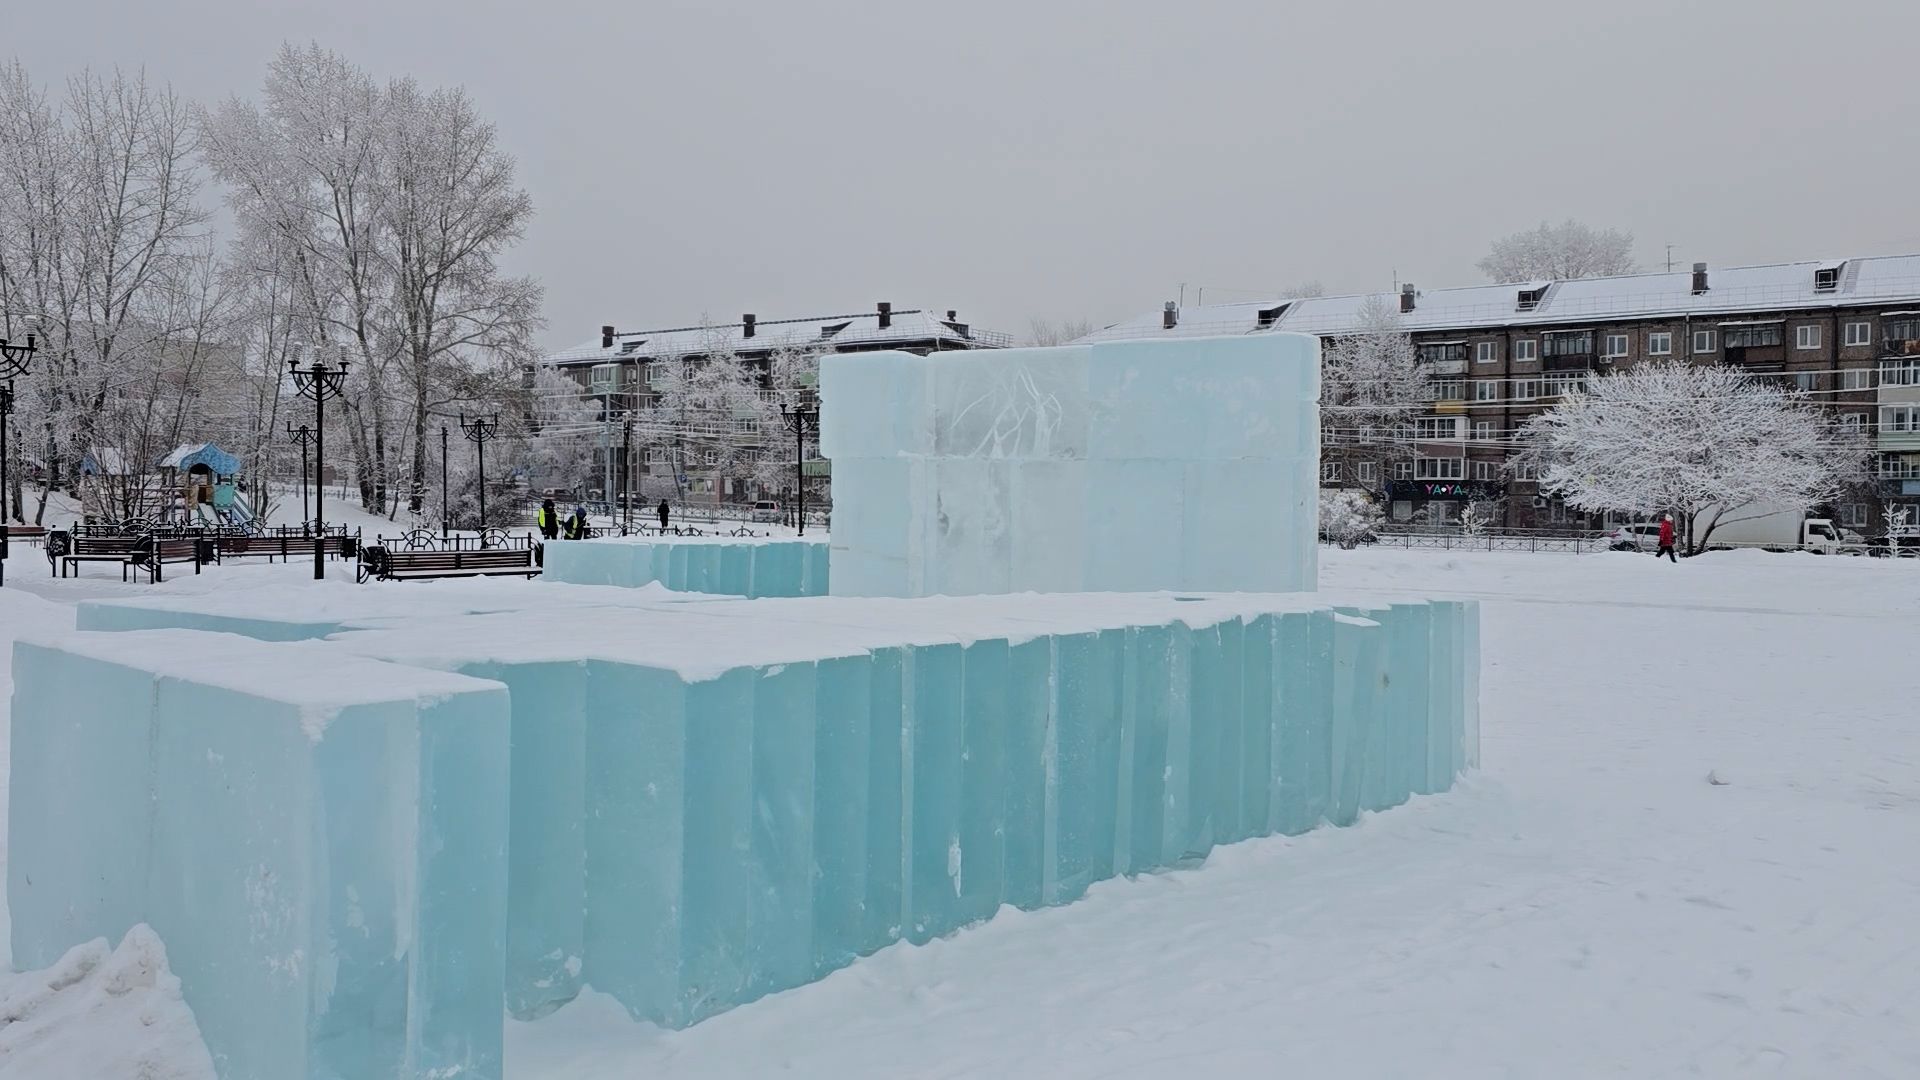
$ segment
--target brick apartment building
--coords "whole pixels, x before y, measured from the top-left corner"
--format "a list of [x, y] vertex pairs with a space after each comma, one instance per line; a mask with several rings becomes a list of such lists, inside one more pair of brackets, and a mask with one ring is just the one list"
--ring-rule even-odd
[[[1364, 435], [1345, 431], [1323, 444], [1323, 484], [1366, 488], [1387, 498], [1393, 520], [1447, 524], [1470, 502], [1492, 503], [1501, 522], [1512, 527], [1592, 526], [1603, 523], [1566, 507], [1508, 464], [1518, 427], [1597, 374], [1625, 370], [1642, 361], [1675, 359], [1728, 364], [1802, 388], [1872, 440], [1878, 483], [1859, 486], [1829, 509], [1844, 525], [1862, 531], [1880, 529], [1882, 501], [1911, 507], [1920, 521], [1920, 254], [1712, 269], [1566, 281], [1543, 281], [1424, 291], [1410, 284], [1386, 298], [1394, 318], [1413, 342], [1431, 392], [1413, 423], [1412, 453], [1394, 462], [1390, 476], [1345, 449]], [[1336, 339], [1360, 330], [1370, 297], [1354, 295], [1166, 309], [1095, 332], [1083, 341], [1290, 331]]]
[[[885, 301], [866, 313], [766, 320], [745, 313], [739, 322], [646, 330], [623, 330], [604, 325], [598, 338], [546, 357], [543, 363], [567, 373], [603, 411], [602, 416], [622, 417], [657, 404], [659, 379], [666, 363], [698, 363], [710, 353], [727, 349], [755, 373], [767, 395], [773, 358], [782, 351], [840, 353], [898, 350], [923, 355], [936, 352], [1008, 347], [1010, 336], [961, 322], [955, 310], [897, 309]], [[696, 463], [686, 467], [685, 481], [676, 485], [682, 496], [705, 500], [744, 501], [772, 494], [729, 485], [726, 479]], [[673, 466], [636, 446], [631, 460], [622, 462], [616, 446], [614, 470], [626, 469], [628, 491], [647, 490], [646, 480], [674, 479]], [[744, 434], [791, 442], [783, 432]], [[605, 469], [604, 457], [595, 470]]]

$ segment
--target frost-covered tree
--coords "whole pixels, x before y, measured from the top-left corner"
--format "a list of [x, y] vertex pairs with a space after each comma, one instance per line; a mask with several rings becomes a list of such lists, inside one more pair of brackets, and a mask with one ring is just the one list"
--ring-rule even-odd
[[1346, 465], [1345, 475], [1355, 475], [1354, 466], [1371, 462], [1380, 478], [1390, 477], [1393, 463], [1412, 457], [1409, 427], [1413, 416], [1423, 408], [1429, 396], [1427, 380], [1417, 364], [1417, 354], [1410, 336], [1400, 327], [1394, 303], [1379, 294], [1363, 300], [1354, 331], [1333, 339], [1325, 348], [1322, 365], [1321, 416], [1323, 457]]
[[1344, 548], [1352, 548], [1381, 524], [1384, 519], [1383, 509], [1367, 493], [1350, 489], [1341, 490], [1326, 489], [1319, 492], [1319, 534], [1322, 540], [1335, 543]]
[[1824, 414], [1796, 392], [1727, 367], [1663, 362], [1592, 380], [1586, 389], [1525, 424], [1518, 436], [1526, 449], [1514, 460], [1537, 466], [1542, 490], [1559, 494], [1569, 505], [1594, 513], [1613, 511], [1646, 517], [1673, 512], [1690, 555], [1705, 548], [1718, 526], [1775, 512], [1783, 505], [1807, 508], [1833, 498], [1857, 468], [1857, 446], [1840, 438]]
[[[803, 392], [817, 391], [819, 366], [823, 351], [817, 348], [800, 346], [777, 349], [768, 360], [769, 394], [765, 396], [759, 422], [764, 436], [752, 479], [761, 490], [777, 492], [792, 489], [796, 481], [796, 459], [799, 449], [795, 445], [795, 437], [780, 410], [782, 403], [791, 407], [801, 404]], [[823, 482], [809, 481], [808, 504], [816, 506], [825, 495]], [[809, 455], [817, 452], [809, 447]], [[809, 433], [810, 440], [818, 433]]]
[[698, 474], [742, 482], [758, 467], [764, 436], [766, 402], [758, 373], [738, 356], [725, 327], [714, 327], [692, 351], [652, 359], [660, 372], [654, 382], [654, 403], [644, 414], [644, 429], [653, 460], [670, 465], [674, 477]]
[[1021, 342], [1022, 346], [1037, 347], [1047, 347], [1063, 345], [1094, 332], [1095, 328], [1090, 320], [1076, 319], [1057, 321], [1035, 318], [1029, 321], [1028, 331]]
[[1570, 218], [1557, 226], [1543, 221], [1536, 229], [1521, 231], [1494, 241], [1489, 254], [1477, 264], [1495, 282], [1514, 282], [1544, 280], [1568, 280], [1634, 273], [1637, 267], [1632, 256], [1633, 234], [1618, 229], [1595, 229]]

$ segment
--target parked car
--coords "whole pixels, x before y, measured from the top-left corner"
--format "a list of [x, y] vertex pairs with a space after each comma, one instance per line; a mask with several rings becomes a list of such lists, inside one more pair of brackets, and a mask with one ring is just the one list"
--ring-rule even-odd
[[1920, 534], [1907, 534], [1898, 536], [1886, 535], [1875, 536], [1866, 542], [1867, 553], [1874, 557], [1920, 558]]
[[1652, 552], [1658, 550], [1660, 522], [1626, 523], [1615, 527], [1606, 534], [1610, 549], [1616, 551], [1635, 551]]
[[776, 523], [782, 520], [783, 514], [780, 504], [772, 500], [762, 500], [754, 503], [752, 509], [751, 520], [756, 523]]

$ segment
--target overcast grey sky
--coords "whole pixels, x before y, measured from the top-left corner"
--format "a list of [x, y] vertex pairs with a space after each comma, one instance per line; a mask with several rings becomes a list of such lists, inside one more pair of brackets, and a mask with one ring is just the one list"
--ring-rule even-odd
[[1372, 2], [971, 0], [967, 3], [493, 0], [186, 0], [12, 3], [0, 23], [0, 54], [17, 53], [43, 83], [87, 67], [140, 67], [199, 101], [254, 92], [281, 41], [319, 41], [376, 73], [465, 85], [516, 157], [539, 214], [512, 265], [545, 281], [549, 345], [584, 341], [605, 321], [637, 329], [754, 312], [763, 318], [867, 309], [874, 300], [960, 310], [964, 319], [1019, 333], [1031, 317], [1113, 321], [1206, 286], [1208, 299], [1237, 299], [1314, 278], [1336, 291], [1470, 284], [1491, 237], [1567, 215], [1633, 231], [1643, 266], [1704, 260], [1719, 264], [1920, 250], [1914, 46], [1920, 32], [1917, 0], [1688, 0]]

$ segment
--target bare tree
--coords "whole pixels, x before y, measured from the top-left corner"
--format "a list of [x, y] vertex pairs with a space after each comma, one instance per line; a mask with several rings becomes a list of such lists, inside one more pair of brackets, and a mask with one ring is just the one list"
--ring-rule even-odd
[[1632, 256], [1633, 234], [1617, 229], [1597, 230], [1570, 218], [1557, 226], [1544, 222], [1537, 228], [1516, 233], [1495, 241], [1488, 256], [1477, 264], [1494, 282], [1514, 282], [1544, 280], [1569, 280], [1634, 273], [1637, 268]]
[[1035, 318], [1030, 320], [1027, 333], [1021, 343], [1025, 347], [1052, 347], [1066, 344], [1092, 333], [1095, 328], [1089, 320], [1082, 319], [1057, 322]]
[[1691, 554], [1704, 549], [1717, 526], [1775, 513], [1783, 506], [1811, 507], [1834, 498], [1857, 469], [1857, 445], [1840, 439], [1825, 415], [1796, 392], [1727, 367], [1660, 362], [1597, 379], [1550, 411], [1528, 421], [1519, 435], [1526, 448], [1514, 461], [1537, 466], [1542, 490], [1557, 493], [1570, 505], [1589, 512], [1615, 511], [1647, 516], [1668, 511], [1676, 515]]
[[1350, 476], [1359, 464], [1371, 464], [1381, 480], [1390, 476], [1393, 463], [1412, 457], [1410, 422], [1430, 396], [1426, 377], [1420, 369], [1411, 337], [1400, 328], [1394, 304], [1385, 297], [1377, 294], [1364, 300], [1353, 331], [1327, 344], [1322, 362], [1321, 417], [1323, 458], [1346, 465]]

